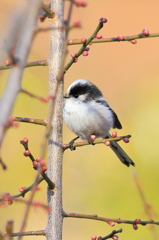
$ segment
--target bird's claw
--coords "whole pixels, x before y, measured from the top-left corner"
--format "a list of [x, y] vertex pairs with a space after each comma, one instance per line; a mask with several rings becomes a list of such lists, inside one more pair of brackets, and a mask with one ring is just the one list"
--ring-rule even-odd
[[90, 137], [88, 141], [88, 143], [93, 145], [94, 146], [95, 145], [94, 140]]
[[78, 135], [77, 137], [70, 141], [69, 143], [69, 147], [71, 151], [76, 150], [76, 146], [75, 148], [73, 145], [76, 139], [77, 140], [79, 138]]
[[74, 144], [74, 140], [73, 140], [69, 142], [69, 147], [71, 151], [76, 150], [76, 148], [72, 145]]

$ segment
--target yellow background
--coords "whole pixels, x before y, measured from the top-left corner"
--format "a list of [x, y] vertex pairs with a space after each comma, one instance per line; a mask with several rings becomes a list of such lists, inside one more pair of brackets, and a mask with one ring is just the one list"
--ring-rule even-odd
[[[117, 114], [124, 128], [117, 133], [120, 135], [131, 134], [132, 137], [129, 144], [120, 143], [136, 164], [136, 168], [123, 166], [109, 148], [102, 145], [82, 147], [73, 152], [67, 150], [64, 155], [63, 176], [63, 206], [65, 211], [89, 214], [96, 214], [100, 216], [133, 220], [137, 218], [149, 221], [149, 217], [145, 215], [144, 206], [132, 177], [133, 171], [137, 172], [145, 196], [155, 213], [152, 217], [157, 221], [159, 211], [158, 207], [159, 155], [159, 129], [158, 125], [159, 115], [159, 38], [137, 40], [135, 45], [128, 42], [120, 42], [92, 44], [88, 57], [81, 56], [78, 60], [65, 75], [65, 91], [71, 82], [79, 78], [88, 79], [100, 88], [112, 108]], [[124, 0], [119, 1], [115, 0], [108, 1], [104, 0], [97, 1], [89, 0], [87, 8], [74, 8], [71, 22], [78, 19], [82, 20], [82, 28], [70, 31], [69, 38], [88, 38], [97, 26], [100, 17], [106, 17], [108, 21], [100, 32], [105, 37], [115, 37], [119, 35], [134, 35], [142, 32], [143, 28], [148, 28], [151, 33], [159, 32], [159, 1], [155, 0], [134, 1]], [[2, 149], [2, 157], [8, 167], [7, 171], [0, 170], [0, 192], [18, 193], [18, 188], [22, 186], [28, 186], [33, 182], [35, 174], [29, 159], [23, 156], [24, 149], [18, 142], [25, 137], [29, 138], [29, 147], [35, 157], [39, 156], [41, 144], [44, 132], [44, 127], [24, 123], [20, 123], [19, 128], [9, 130], [6, 135]], [[106, 223], [92, 220], [72, 219], [64, 219], [63, 239], [90, 239], [92, 235], [105, 236], [115, 229], [123, 228], [123, 233], [117, 235], [122, 239], [154, 239], [153, 236], [159, 234], [158, 227], [152, 232], [149, 226], [140, 226], [136, 232], [131, 225], [121, 224], [112, 228]], [[43, 67], [25, 68], [23, 79], [23, 88], [39, 96], [46, 96], [48, 92], [48, 67]], [[15, 116], [47, 119], [48, 105], [40, 102], [23, 94], [19, 94], [13, 112]], [[4, 232], [7, 220], [13, 219], [14, 223], [14, 232], [18, 232], [23, 214], [24, 205], [19, 203], [14, 204], [0, 209], [0, 231]], [[33, 44], [28, 61], [47, 59], [49, 55], [49, 33], [44, 32], [37, 35]], [[47, 215], [45, 211], [40, 209], [31, 210], [26, 230], [39, 230], [44, 229], [46, 225]], [[8, 28], [6, 24], [14, 5], [19, 2], [12, 0], [1, 0], [0, 17], [0, 29]], [[43, 181], [40, 185], [41, 191], [37, 192], [35, 199], [46, 203], [46, 185]], [[8, 73], [8, 69], [0, 72], [0, 93], [4, 88]], [[64, 143], [68, 143], [75, 135], [64, 125]], [[80, 46], [68, 47], [69, 53], [67, 57], [68, 62], [71, 52], [76, 52]], [[48, 20], [46, 20], [41, 26], [48, 26]], [[27, 237], [24, 239], [35, 239], [35, 237]], [[66, 16], [67, 12], [68, 2], [66, 2]]]

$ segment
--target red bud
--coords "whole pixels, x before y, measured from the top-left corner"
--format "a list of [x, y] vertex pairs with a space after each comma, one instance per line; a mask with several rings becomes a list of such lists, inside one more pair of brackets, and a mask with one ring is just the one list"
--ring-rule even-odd
[[111, 145], [110, 144], [110, 143], [111, 142], [107, 141], [103, 143], [107, 146]]
[[123, 35], [119, 35], [117, 38], [119, 42], [120, 41], [124, 40], [124, 36]]

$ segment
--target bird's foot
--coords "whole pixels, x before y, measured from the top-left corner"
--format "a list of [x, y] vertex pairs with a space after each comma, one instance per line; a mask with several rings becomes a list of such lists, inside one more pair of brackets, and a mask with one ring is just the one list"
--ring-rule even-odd
[[96, 137], [93, 133], [89, 138], [88, 140], [89, 144], [95, 145], [94, 141], [96, 138]]
[[69, 147], [71, 151], [76, 150], [76, 149], [73, 145], [75, 141], [76, 140], [80, 137], [77, 137], [73, 139], [69, 142]]

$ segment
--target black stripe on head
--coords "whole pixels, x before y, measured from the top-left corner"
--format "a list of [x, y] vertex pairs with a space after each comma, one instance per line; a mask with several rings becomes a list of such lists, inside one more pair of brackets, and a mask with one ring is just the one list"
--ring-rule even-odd
[[79, 83], [73, 86], [70, 90], [70, 91], [69, 95], [77, 98], [78, 96], [82, 95], [86, 95], [85, 101], [90, 101], [96, 99], [94, 98], [98, 98], [102, 96], [102, 94], [100, 90], [93, 84], [89, 82], [87, 83], [80, 83], [79, 81]]

